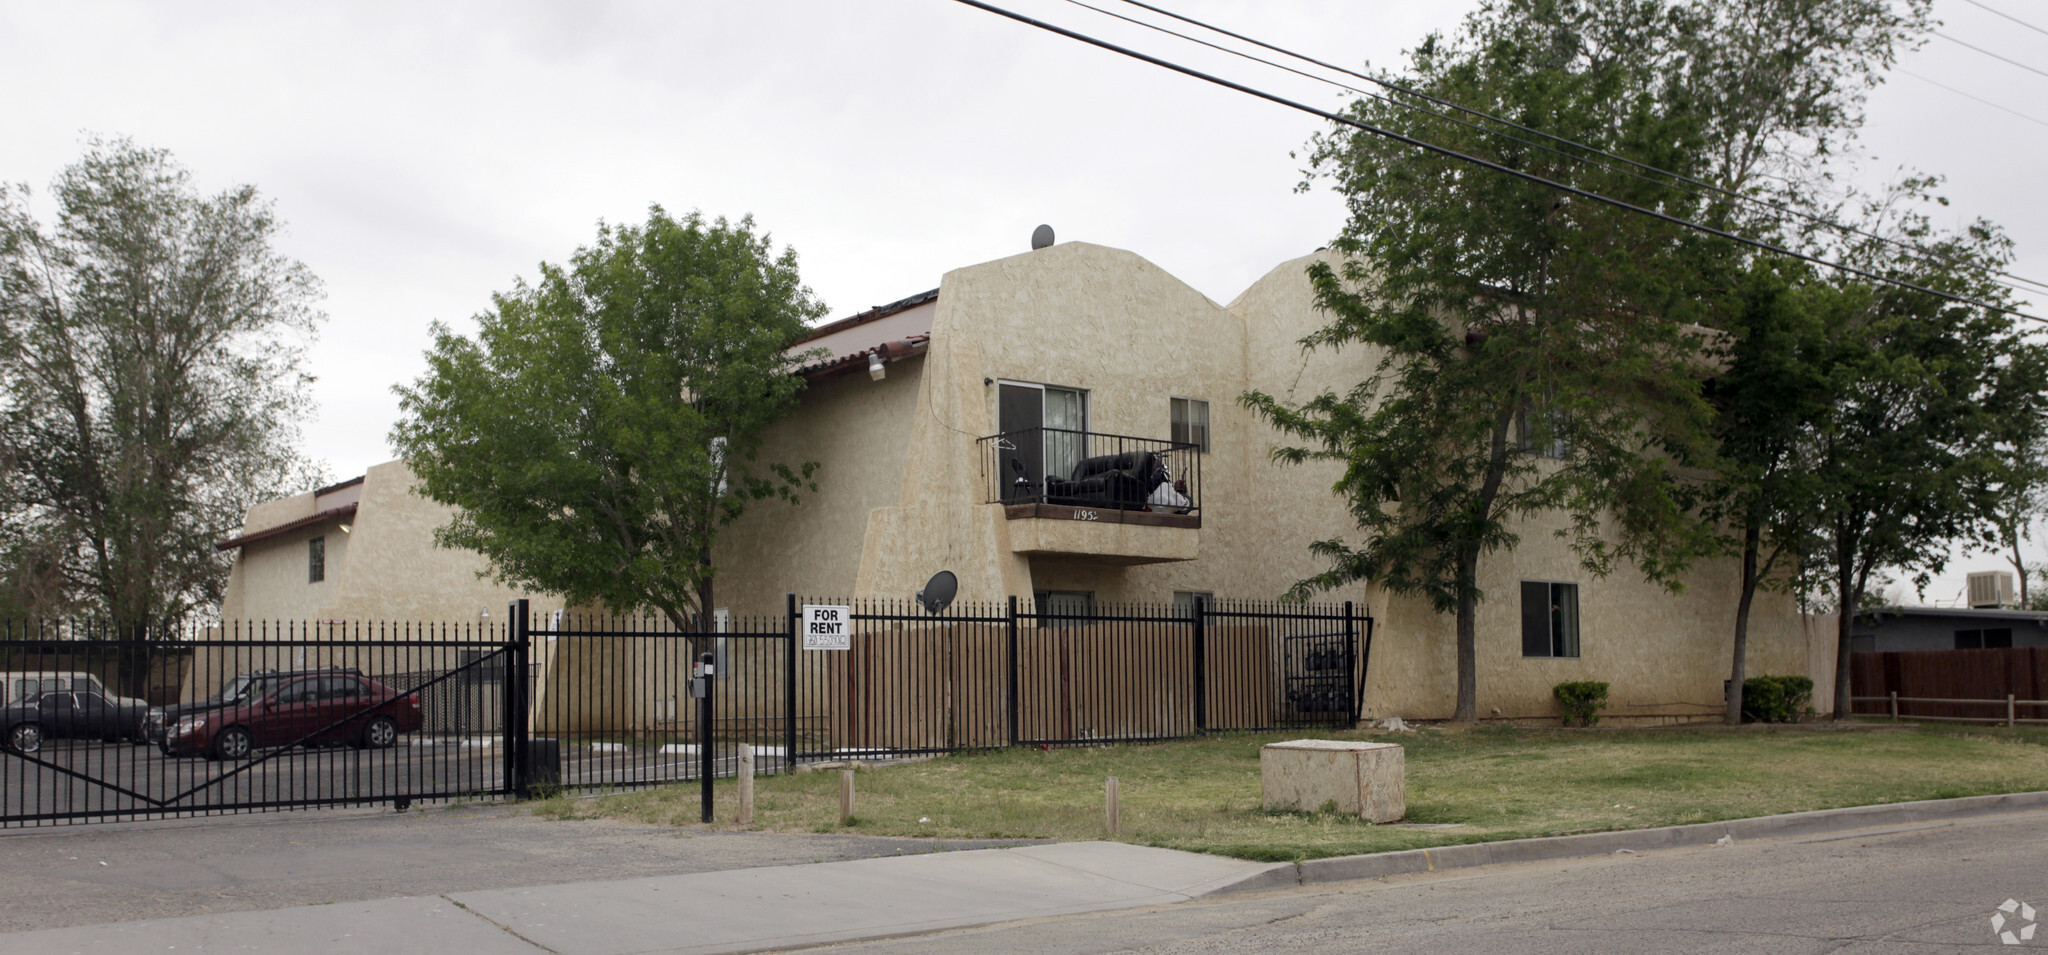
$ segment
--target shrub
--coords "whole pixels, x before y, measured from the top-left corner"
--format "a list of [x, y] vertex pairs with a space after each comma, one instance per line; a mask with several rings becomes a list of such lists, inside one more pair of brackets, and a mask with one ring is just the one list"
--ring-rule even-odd
[[1745, 721], [1775, 723], [1796, 722], [1807, 708], [1813, 689], [1813, 680], [1804, 676], [1774, 676], [1766, 675], [1745, 679], [1743, 694], [1743, 712]]
[[1553, 694], [1558, 701], [1563, 714], [1562, 719], [1564, 725], [1590, 726], [1598, 722], [1598, 712], [1606, 706], [1609, 686], [1605, 681], [1569, 681], [1556, 684], [1553, 689]]

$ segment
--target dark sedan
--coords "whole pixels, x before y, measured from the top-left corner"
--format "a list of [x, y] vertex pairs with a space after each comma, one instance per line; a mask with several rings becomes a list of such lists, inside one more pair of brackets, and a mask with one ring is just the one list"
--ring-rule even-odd
[[45, 692], [33, 698], [0, 707], [0, 740], [9, 750], [23, 754], [37, 753], [49, 739], [97, 739], [107, 742], [140, 738], [145, 707], [135, 704], [119, 704], [95, 692]]

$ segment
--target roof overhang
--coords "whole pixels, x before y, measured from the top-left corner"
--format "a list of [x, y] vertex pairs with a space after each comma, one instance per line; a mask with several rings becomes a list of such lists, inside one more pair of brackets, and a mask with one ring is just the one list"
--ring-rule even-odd
[[359, 505], [354, 502], [341, 507], [325, 510], [303, 518], [220, 542], [215, 545], [217, 550], [228, 550], [279, 537], [301, 529], [329, 523], [339, 523], [355, 515]]

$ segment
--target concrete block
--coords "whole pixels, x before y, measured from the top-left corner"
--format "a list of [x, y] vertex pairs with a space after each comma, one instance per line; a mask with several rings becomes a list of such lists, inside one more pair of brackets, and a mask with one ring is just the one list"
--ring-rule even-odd
[[1270, 744], [1261, 748], [1261, 773], [1264, 806], [1269, 809], [1287, 809], [1314, 812], [1328, 805], [1343, 813], [1355, 814], [1375, 823], [1395, 822], [1405, 817], [1405, 758], [1403, 748], [1396, 744], [1306, 739]]

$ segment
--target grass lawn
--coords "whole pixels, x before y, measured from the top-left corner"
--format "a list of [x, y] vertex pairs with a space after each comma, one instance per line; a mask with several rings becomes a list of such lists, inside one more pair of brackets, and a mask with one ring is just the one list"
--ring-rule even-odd
[[[1506, 839], [1671, 825], [1857, 805], [2048, 789], [2048, 731], [1914, 726], [1815, 727], [1581, 730], [1490, 727], [1389, 734], [1338, 731], [1320, 737], [1395, 742], [1406, 748], [1408, 822], [1458, 824], [1441, 830], [1378, 826], [1333, 814], [1268, 811], [1260, 806], [1259, 747], [1300, 733], [1226, 735], [1154, 744], [980, 752], [859, 771], [855, 816], [849, 827], [839, 825], [837, 771], [757, 779], [756, 829], [931, 837], [1079, 840], [1104, 838], [1103, 783], [1108, 775], [1120, 778], [1123, 842], [1279, 861]], [[697, 825], [699, 790], [692, 784], [585, 799], [556, 798], [536, 803], [536, 813], [553, 818], [611, 817], [677, 825]], [[717, 826], [730, 827], [737, 792], [731, 779], [717, 783]]]

